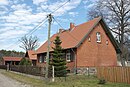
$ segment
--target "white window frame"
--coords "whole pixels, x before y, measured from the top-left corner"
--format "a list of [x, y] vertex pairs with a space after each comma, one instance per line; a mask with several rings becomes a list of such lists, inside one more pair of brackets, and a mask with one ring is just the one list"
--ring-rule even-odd
[[109, 43], [108, 39], [107, 41], [106, 39], [106, 45], [110, 44]]
[[88, 40], [90, 43], [91, 41], [91, 37], [89, 35]]
[[66, 54], [66, 61], [69, 62], [71, 61], [71, 54], [69, 49]]
[[42, 55], [40, 55], [39, 59], [39, 63], [42, 63], [43, 62]]
[[97, 31], [96, 36], [97, 43], [100, 43], [101, 41], [101, 34], [102, 33], [98, 32]]

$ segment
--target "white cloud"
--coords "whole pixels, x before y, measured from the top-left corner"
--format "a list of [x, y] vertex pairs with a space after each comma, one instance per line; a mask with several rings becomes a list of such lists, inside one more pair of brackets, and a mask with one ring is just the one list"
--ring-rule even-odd
[[83, 3], [86, 5], [84, 7], [87, 9], [89, 9], [93, 7], [98, 0], [83, 0]]
[[48, 0], [33, 0], [33, 4], [40, 5], [38, 4], [43, 3], [47, 1]]
[[19, 5], [15, 6], [17, 5], [13, 5], [12, 8], [15, 8], [16, 7], [21, 9], [14, 9], [14, 11], [8, 14], [10, 15], [6, 16], [2, 16], [1, 19], [6, 21], [5, 23], [1, 24], [0, 25], [0, 41], [4, 41], [5, 38], [5, 40], [9, 40], [19, 37], [21, 37], [26, 34], [38, 24], [39, 21], [40, 23], [42, 18], [43, 20], [46, 16], [46, 13], [42, 13], [32, 14], [26, 7], [26, 5], [21, 5], [21, 6]]
[[90, 5], [86, 6], [88, 9], [93, 7], [95, 4], [96, 3], [91, 3], [93, 4], [88, 4]]
[[12, 5], [11, 8], [16, 11], [17, 10], [25, 10], [25, 9], [31, 12], [32, 11], [31, 7], [26, 5], [27, 4], [18, 4], [16, 5]]
[[99, 0], [83, 0], [83, 3], [85, 4], [89, 3], [87, 4], [91, 3], [94, 3], [98, 1]]
[[77, 16], [79, 13], [77, 12], [68, 12], [70, 13], [67, 13], [73, 17]]
[[[43, 6], [41, 5], [40, 8], [43, 8], [41, 9], [41, 12], [43, 12], [43, 10], [44, 10], [48, 12], [49, 11], [49, 12], [52, 12], [56, 10], [56, 12], [54, 12], [54, 14], [53, 15], [55, 15], [55, 16], [60, 16], [63, 15], [65, 12], [69, 11], [75, 8], [81, 3], [82, 0], [71, 0], [70, 2], [67, 2], [67, 3], [66, 2], [58, 1], [49, 5], [45, 5]], [[63, 7], [62, 5], [64, 5]], [[58, 10], [56, 10], [57, 8]], [[65, 3], [66, 3], [66, 4]], [[62, 6], [62, 7], [61, 7]], [[58, 9], [59, 8], [59, 9]]]
[[0, 15], [3, 15], [8, 12], [8, 8], [5, 6], [0, 6]]
[[[20, 4], [18, 0], [12, 1], [10, 1], [10, 3], [6, 0], [0, 0], [0, 7], [2, 10], [0, 9], [0, 14], [7, 14], [5, 15], [0, 16], [0, 43], [6, 42], [8, 41], [13, 43], [12, 40], [18, 40], [18, 37], [22, 37], [23, 36], [33, 29], [36, 25], [44, 19], [47, 15], [48, 14], [58, 8], [65, 3], [65, 0], [59, 1], [53, 3], [47, 4], [45, 3], [49, 0], [33, 0], [33, 4], [38, 5], [36, 6], [30, 6], [26, 4]], [[83, 0], [72, 0], [69, 2], [61, 8], [56, 11], [53, 15], [58, 17], [64, 15], [65, 12], [71, 11], [68, 14], [72, 16], [78, 15], [78, 13], [76, 12], [71, 12], [72, 9], [76, 8], [80, 3]], [[10, 4], [10, 8], [4, 7], [1, 5], [7, 5]], [[62, 21], [63, 23], [63, 20], [66, 21], [68, 20], [61, 18], [60, 18]], [[45, 25], [46, 27], [45, 23], [42, 27], [42, 30]], [[8, 47], [11, 44], [7, 44], [9, 45], [5, 47]], [[5, 22], [2, 22], [3, 20]], [[35, 9], [35, 13], [34, 11]], [[2, 44], [0, 45], [2, 46]], [[1, 20], [2, 18], [2, 21]], [[3, 46], [4, 47], [6, 46]]]
[[0, 5], [8, 5], [9, 4], [8, 0], [0, 0]]

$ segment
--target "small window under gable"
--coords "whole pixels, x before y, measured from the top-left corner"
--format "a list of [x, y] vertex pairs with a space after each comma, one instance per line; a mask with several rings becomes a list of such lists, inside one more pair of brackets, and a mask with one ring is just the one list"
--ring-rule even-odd
[[66, 61], [69, 62], [71, 61], [71, 55], [70, 50], [67, 50], [66, 55]]
[[106, 41], [106, 45], [110, 44], [109, 43], [107, 39]]
[[101, 36], [100, 32], [97, 32], [96, 35], [97, 42], [100, 43], [101, 41]]
[[91, 41], [91, 37], [89, 35], [88, 40], [90, 43]]

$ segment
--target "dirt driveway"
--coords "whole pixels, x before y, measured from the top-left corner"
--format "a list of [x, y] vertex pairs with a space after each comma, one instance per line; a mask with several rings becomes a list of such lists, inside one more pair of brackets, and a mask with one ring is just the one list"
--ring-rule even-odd
[[1, 75], [2, 70], [0, 70], [0, 87], [32, 87], [32, 86], [24, 84], [25, 83], [21, 83], [15, 80], [3, 75], [2, 73]]

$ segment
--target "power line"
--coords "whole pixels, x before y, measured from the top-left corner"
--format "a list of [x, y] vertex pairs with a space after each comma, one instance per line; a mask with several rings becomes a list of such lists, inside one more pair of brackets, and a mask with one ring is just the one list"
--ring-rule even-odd
[[[42, 20], [40, 24], [39, 24], [35, 27], [28, 33], [23, 36], [25, 36], [33, 33], [41, 26], [46, 22], [44, 22], [47, 18], [46, 16], [46, 18]], [[63, 4], [57, 8], [52, 12], [50, 14], [54, 13], [55, 12], [61, 8], [69, 2], [71, 1], [69, 0], [67, 1]], [[20, 41], [18, 41], [8, 47], [6, 49], [13, 46], [14, 45]]]
[[[31, 35], [33, 33], [40, 27], [45, 23], [47, 18], [46, 18], [42, 20], [41, 23], [36, 26], [31, 30], [29, 30], [31, 31], [23, 36], [26, 36], [30, 34]], [[15, 44], [19, 44], [21, 42], [19, 40], [17, 41], [8, 47], [4, 49], [13, 48], [11, 47], [15, 46]], [[19, 38], [21, 38], [20, 36]]]
[[[64, 29], [62, 25], [53, 17], [53, 18], [58, 25], [63, 29]], [[71, 37], [77, 41], [79, 40], [73, 36], [73, 35], [68, 32], [67, 32]]]
[[50, 14], [54, 13], [55, 12], [61, 8], [69, 2], [71, 1], [69, 0], [67, 1], [57, 8], [52, 12]]
[[14, 44], [19, 44], [21, 42], [17, 41], [16, 42], [12, 44], [8, 47], [4, 48], [6, 49], [11, 48], [17, 46]]
[[47, 19], [46, 17], [43, 21], [42, 19], [42, 22], [31, 30], [32, 31], [25, 35], [29, 35], [30, 34], [31, 35], [33, 33], [46, 22], [47, 20], [45, 19]]

